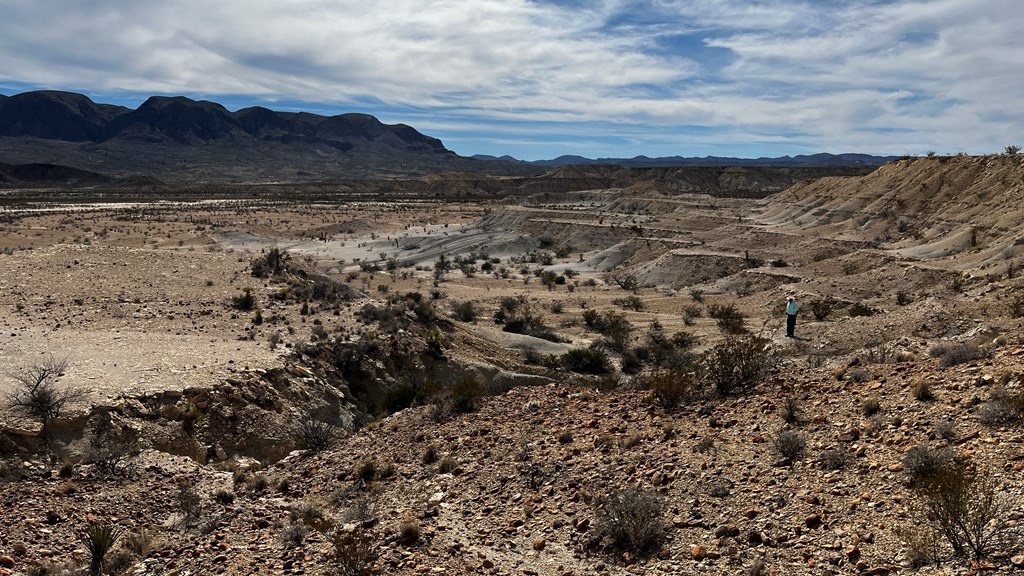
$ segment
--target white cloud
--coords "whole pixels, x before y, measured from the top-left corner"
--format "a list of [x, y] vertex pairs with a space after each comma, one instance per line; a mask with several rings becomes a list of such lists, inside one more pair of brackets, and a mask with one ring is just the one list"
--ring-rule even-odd
[[[835, 0], [831, 2], [784, 0], [608, 0], [568, 4], [523, 0], [167, 0], [157, 3], [122, 0], [7, 0], [0, 9], [0, 82], [62, 87], [97, 92], [122, 91], [230, 95], [341, 104], [368, 99], [445, 116], [438, 124], [478, 127], [517, 121], [556, 123], [601, 123], [591, 129], [595, 142], [611, 123], [620, 123], [627, 132], [635, 127], [702, 126], [724, 136], [771, 142], [787, 137], [800, 145], [897, 153], [949, 148], [991, 152], [1020, 137], [1024, 124], [1016, 101], [1024, 90], [1024, 48], [1018, 31], [1024, 27], [1017, 0]], [[673, 52], [665, 47], [682, 34], [734, 56], [725, 63], [698, 62], [700, 50]]]

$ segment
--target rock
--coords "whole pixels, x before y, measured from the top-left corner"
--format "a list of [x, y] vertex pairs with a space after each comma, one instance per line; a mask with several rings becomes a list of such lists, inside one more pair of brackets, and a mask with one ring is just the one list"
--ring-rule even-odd
[[854, 544], [844, 547], [844, 553], [847, 559], [851, 562], [856, 562], [860, 557], [861, 553], [858, 546]]
[[1022, 555], [1018, 555], [1011, 557], [1010, 561], [1014, 568], [1020, 569], [1024, 569], [1024, 554], [1020, 554]]
[[822, 520], [819, 514], [811, 514], [806, 517], [804, 522], [807, 527], [811, 529], [815, 529], [819, 528], [822, 524]]
[[543, 550], [546, 546], [546, 540], [543, 538], [538, 538], [533, 542], [532, 546], [533, 550], [539, 551]]
[[701, 545], [696, 545], [691, 548], [690, 552], [692, 560], [700, 561], [706, 559], [708, 555], [707, 549]]
[[487, 559], [486, 559], [481, 562], [481, 567], [488, 570], [493, 569], [495, 565], [494, 564], [491, 560]]
[[727, 524], [716, 527], [715, 534], [716, 538], [730, 537], [734, 537], [739, 535], [739, 529], [736, 525], [732, 524]]
[[0, 556], [0, 567], [8, 568], [13, 569], [15, 565], [15, 562], [13, 558], [9, 556]]

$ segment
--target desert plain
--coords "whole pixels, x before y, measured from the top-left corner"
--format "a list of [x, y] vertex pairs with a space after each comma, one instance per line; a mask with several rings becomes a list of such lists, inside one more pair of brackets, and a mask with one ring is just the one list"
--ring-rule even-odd
[[[715, 186], [682, 183], [657, 172], [633, 175], [614, 186], [589, 187], [594, 174], [561, 170], [524, 182], [494, 178], [485, 188], [456, 173], [370, 194], [340, 184], [220, 186], [214, 190], [5, 190], [0, 196], [0, 391], [9, 405], [30, 368], [67, 360], [52, 385], [72, 398], [60, 415], [46, 420], [8, 405], [0, 422], [0, 574], [60, 574], [88, 562], [85, 527], [106, 524], [124, 531], [105, 568], [125, 574], [783, 574], [1010, 573], [1024, 568], [1019, 529], [1024, 516], [1024, 433], [1021, 423], [1024, 300], [1019, 273], [1024, 242], [1024, 163], [1018, 155], [905, 158], [859, 176], [826, 176], [775, 186], [758, 169], [716, 172]], [[933, 525], [922, 489], [921, 464], [955, 459], [986, 480], [999, 507], [980, 529], [993, 537], [980, 555], [958, 555]], [[784, 336], [786, 296], [801, 303], [795, 339]], [[718, 370], [728, 351], [753, 364]]]

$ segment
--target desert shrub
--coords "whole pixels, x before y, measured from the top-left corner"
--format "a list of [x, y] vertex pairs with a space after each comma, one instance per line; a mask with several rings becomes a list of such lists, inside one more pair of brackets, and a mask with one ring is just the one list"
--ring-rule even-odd
[[592, 309], [584, 310], [583, 316], [584, 322], [588, 327], [609, 338], [611, 344], [610, 348], [619, 351], [624, 350], [632, 332], [633, 327], [624, 314], [613, 311], [607, 311], [602, 314]]
[[328, 572], [333, 576], [369, 576], [374, 573], [373, 566], [376, 557], [371, 536], [361, 530], [351, 531], [336, 530], [330, 536], [332, 547], [332, 556]]
[[745, 332], [744, 317], [733, 304], [722, 305], [716, 304], [712, 304], [707, 307], [709, 316], [715, 319], [720, 330], [727, 334], [740, 334]]
[[703, 303], [704, 297], [704, 290], [694, 288], [690, 290], [690, 295], [693, 301], [699, 303]]
[[357, 477], [364, 482], [370, 482], [377, 476], [377, 465], [376, 461], [369, 457], [365, 457], [357, 466], [355, 472]]
[[994, 391], [988, 400], [977, 407], [976, 412], [981, 423], [987, 426], [999, 426], [1017, 423], [1024, 420], [1024, 393], [1012, 394], [1001, 388]]
[[88, 527], [84, 535], [80, 538], [90, 555], [90, 575], [97, 576], [102, 573], [104, 566], [104, 561], [107, 554], [116, 543], [123, 533], [122, 529], [105, 524], [93, 524]]
[[934, 395], [927, 380], [920, 379], [916, 381], [913, 387], [912, 393], [914, 398], [920, 401], [930, 401], [934, 399]]
[[851, 317], [868, 317], [873, 316], [877, 311], [865, 304], [857, 302], [849, 306], [848, 311], [848, 315]]
[[599, 375], [611, 372], [612, 366], [607, 353], [599, 348], [593, 347], [587, 348], [574, 348], [567, 351], [559, 357], [559, 363], [565, 368], [576, 373]]
[[650, 375], [646, 381], [646, 386], [651, 394], [651, 401], [669, 412], [673, 411], [695, 399], [699, 394], [699, 377], [695, 370], [681, 369], [660, 370]]
[[1024, 295], [1018, 295], [1011, 299], [1008, 305], [1010, 317], [1019, 318], [1024, 317]]
[[5, 400], [10, 409], [25, 416], [45, 422], [60, 416], [67, 405], [83, 397], [85, 392], [82, 390], [59, 386], [58, 382], [69, 366], [69, 358], [50, 355], [42, 360], [18, 371], [10, 373], [9, 377], [14, 380], [14, 388], [5, 394]]
[[949, 367], [986, 358], [988, 354], [985, 350], [974, 344], [968, 343], [943, 343], [933, 346], [929, 351], [930, 356], [939, 358], [943, 367]]
[[694, 324], [696, 319], [702, 317], [704, 311], [699, 306], [693, 305], [688, 305], [683, 308], [683, 321], [685, 325], [690, 326]]
[[911, 304], [913, 301], [913, 297], [910, 293], [901, 290], [896, 293], [896, 301], [899, 306], [905, 306]]
[[138, 440], [129, 429], [115, 425], [109, 413], [96, 415], [91, 427], [91, 437], [89, 443], [89, 449], [86, 455], [86, 461], [94, 466], [96, 471], [108, 477], [123, 475], [129, 475], [133, 470], [133, 459], [141, 450]]
[[443, 474], [454, 474], [458, 469], [458, 463], [455, 459], [450, 456], [445, 456], [438, 464], [438, 471]]
[[819, 462], [822, 468], [833, 471], [840, 470], [846, 467], [849, 461], [849, 454], [845, 449], [839, 448], [833, 448], [822, 451], [819, 457]]
[[178, 487], [177, 500], [178, 508], [181, 513], [181, 521], [184, 526], [189, 527], [193, 526], [201, 519], [204, 509], [202, 498], [194, 488], [186, 482], [181, 482]]
[[279, 535], [279, 540], [284, 546], [297, 547], [301, 546], [310, 532], [310, 528], [304, 524], [298, 523], [291, 523], [284, 528]]
[[918, 483], [923, 482], [945, 470], [953, 465], [953, 455], [951, 450], [933, 448], [925, 444], [919, 444], [906, 452], [903, 457], [902, 464], [905, 472], [910, 476], [911, 480]]
[[862, 400], [861, 405], [861, 411], [864, 416], [873, 416], [881, 411], [881, 405], [878, 397], [870, 397]]
[[563, 342], [567, 340], [558, 335], [544, 324], [543, 315], [534, 311], [533, 307], [527, 302], [524, 296], [508, 297], [504, 298], [494, 316], [495, 322], [504, 324], [503, 328], [505, 332], [527, 335], [555, 342]]
[[453, 413], [469, 413], [473, 412], [477, 409], [480, 399], [484, 393], [483, 387], [477, 379], [471, 376], [468, 376], [459, 380], [451, 387], [448, 397], [448, 406]]
[[866, 368], [854, 368], [848, 371], [846, 375], [851, 382], [858, 383], [863, 383], [869, 381], [872, 377], [870, 372]]
[[915, 570], [931, 565], [937, 566], [941, 563], [940, 537], [934, 530], [927, 526], [913, 525], [902, 527], [896, 531], [897, 536], [904, 544], [906, 551], [905, 553], [910, 567]]
[[773, 449], [787, 462], [792, 462], [804, 453], [806, 446], [806, 440], [802, 435], [790, 430], [782, 430], [774, 438], [772, 444]]
[[620, 439], [618, 445], [623, 451], [632, 449], [642, 443], [644, 438], [640, 433], [634, 432]]
[[780, 415], [786, 423], [794, 425], [799, 424], [802, 420], [802, 404], [799, 398], [793, 395], [787, 395], [783, 400], [782, 406], [780, 408]]
[[809, 303], [809, 308], [816, 321], [824, 321], [831, 313], [833, 309], [833, 303], [829, 300], [815, 300]]
[[256, 300], [252, 293], [252, 289], [247, 287], [248, 288], [243, 288], [240, 294], [232, 297], [231, 302], [234, 308], [241, 311], [250, 311], [254, 309], [256, 304]]
[[614, 299], [613, 304], [617, 305], [624, 309], [629, 309], [637, 311], [642, 311], [646, 305], [640, 297], [635, 295], [632, 295], [627, 297]]
[[557, 441], [561, 444], [570, 444], [573, 440], [573, 436], [571, 431], [567, 430], [563, 430], [556, 437]]
[[937, 437], [951, 442], [955, 441], [957, 437], [956, 426], [955, 422], [947, 419], [939, 421], [935, 426], [935, 432]]
[[421, 537], [421, 527], [418, 519], [411, 515], [406, 515], [403, 519], [399, 527], [399, 537], [402, 543], [406, 545], [411, 545], [420, 541]]
[[1013, 550], [1019, 541], [1018, 528], [1007, 521], [1013, 507], [1008, 499], [999, 489], [997, 476], [969, 469], [964, 462], [945, 467], [917, 487], [921, 515], [933, 530], [944, 538], [956, 557], [969, 558], [976, 561], [984, 559], [997, 552], [1004, 553]]
[[707, 378], [714, 385], [718, 395], [723, 396], [750, 390], [760, 382], [774, 366], [774, 362], [767, 348], [768, 340], [754, 336], [734, 336], [726, 339], [704, 355], [704, 371]]
[[299, 424], [302, 442], [308, 450], [313, 453], [317, 453], [325, 450], [330, 447], [334, 440], [336, 431], [334, 426], [328, 423], [306, 415], [300, 419]]
[[657, 552], [664, 539], [662, 520], [665, 504], [661, 496], [656, 493], [634, 488], [614, 491], [600, 501], [596, 521], [590, 537], [590, 547], [603, 550], [644, 555]]
[[227, 490], [221, 489], [214, 492], [213, 497], [215, 501], [223, 505], [229, 505], [233, 503], [235, 499], [235, 494]]
[[476, 320], [478, 314], [472, 301], [467, 301], [465, 302], [457, 303], [453, 304], [453, 312], [454, 316], [458, 321], [465, 322], [472, 322]]
[[420, 459], [423, 464], [428, 465], [435, 463], [438, 459], [439, 452], [437, 446], [433, 444], [429, 444], [423, 451]]

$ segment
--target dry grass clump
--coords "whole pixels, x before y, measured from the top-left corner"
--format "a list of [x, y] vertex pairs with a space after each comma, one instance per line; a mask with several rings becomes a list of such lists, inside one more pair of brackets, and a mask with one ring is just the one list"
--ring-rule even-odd
[[953, 366], [969, 362], [980, 360], [988, 357], [988, 352], [975, 344], [971, 343], [947, 343], [939, 343], [929, 349], [929, 355], [935, 358], [939, 358], [942, 366], [947, 368]]

